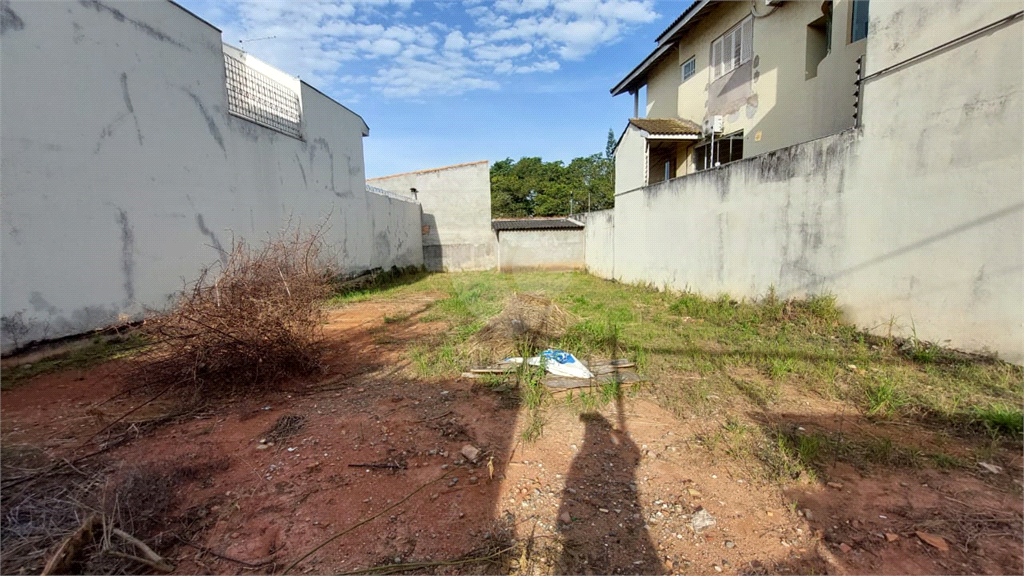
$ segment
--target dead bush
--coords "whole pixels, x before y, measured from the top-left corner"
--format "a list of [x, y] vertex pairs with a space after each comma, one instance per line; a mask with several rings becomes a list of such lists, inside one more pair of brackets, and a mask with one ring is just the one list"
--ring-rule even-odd
[[286, 231], [256, 247], [237, 240], [216, 267], [204, 269], [194, 283], [182, 291], [170, 311], [147, 320], [145, 330], [164, 345], [155, 347], [141, 358], [133, 378], [145, 383], [171, 385], [194, 385], [202, 392], [227, 392], [262, 385], [284, 376], [307, 374], [319, 369], [322, 352], [322, 328], [325, 318], [321, 302], [331, 291], [331, 281], [336, 272], [329, 263], [323, 237], [324, 225], [305, 234], [289, 225]]
[[483, 356], [498, 357], [505, 357], [531, 353], [552, 344], [565, 334], [568, 327], [577, 321], [572, 315], [555, 304], [552, 300], [541, 295], [525, 293], [516, 293], [509, 298], [500, 313], [490, 319], [470, 340], [469, 347], [471, 352], [482, 352]]

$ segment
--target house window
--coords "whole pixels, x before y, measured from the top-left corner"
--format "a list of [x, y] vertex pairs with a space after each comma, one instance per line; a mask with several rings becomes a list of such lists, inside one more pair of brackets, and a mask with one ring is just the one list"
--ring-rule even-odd
[[691, 57], [691, 58], [682, 64], [682, 80], [684, 82], [695, 75], [695, 57]]
[[710, 139], [701, 142], [694, 147], [693, 158], [695, 171], [701, 171], [739, 160], [743, 158], [743, 131], [738, 131], [734, 133], [715, 138], [713, 144]]
[[855, 42], [866, 38], [868, 33], [868, 10], [869, 2], [866, 0], [856, 0], [852, 2], [852, 15], [851, 42]]
[[712, 81], [731, 71], [750, 60], [752, 49], [752, 31], [753, 17], [748, 17], [713, 42], [711, 47]]

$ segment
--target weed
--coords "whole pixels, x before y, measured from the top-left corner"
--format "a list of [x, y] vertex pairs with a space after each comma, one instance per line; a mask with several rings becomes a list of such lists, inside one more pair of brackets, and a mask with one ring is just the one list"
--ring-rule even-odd
[[994, 404], [974, 409], [972, 416], [975, 421], [979, 423], [992, 434], [1020, 438], [1024, 433], [1024, 414], [1020, 406], [1011, 406], [1003, 404]]
[[770, 360], [767, 371], [768, 376], [774, 380], [778, 380], [783, 378], [787, 375], [793, 373], [795, 370], [796, 361], [791, 358], [774, 358]]
[[928, 454], [928, 458], [936, 468], [943, 469], [966, 468], [967, 466], [966, 462], [962, 459], [956, 456], [939, 453], [934, 454]]
[[868, 384], [865, 389], [868, 415], [888, 416], [897, 412], [907, 404], [908, 400], [896, 384], [890, 380], [884, 379], [882, 381], [872, 384]]

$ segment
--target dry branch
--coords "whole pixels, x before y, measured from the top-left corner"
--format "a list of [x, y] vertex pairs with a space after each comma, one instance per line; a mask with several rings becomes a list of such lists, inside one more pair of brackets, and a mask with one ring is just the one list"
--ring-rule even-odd
[[175, 386], [192, 385], [202, 392], [230, 391], [273, 382], [282, 376], [308, 374], [319, 369], [322, 352], [323, 300], [331, 292], [331, 279], [335, 274], [324, 239], [325, 226], [304, 233], [289, 225], [281, 234], [257, 247], [237, 240], [217, 268], [205, 268], [193, 283], [183, 289], [172, 309], [147, 321], [146, 330], [157, 340], [168, 344], [154, 347], [142, 357], [128, 376], [134, 382]]
[[48, 561], [41, 574], [45, 576], [56, 574], [66, 574], [70, 572], [72, 567], [77, 561], [84, 548], [91, 544], [95, 538], [94, 529], [100, 522], [100, 516], [96, 514], [90, 514], [76, 531], [67, 537], [61, 544], [57, 551]]

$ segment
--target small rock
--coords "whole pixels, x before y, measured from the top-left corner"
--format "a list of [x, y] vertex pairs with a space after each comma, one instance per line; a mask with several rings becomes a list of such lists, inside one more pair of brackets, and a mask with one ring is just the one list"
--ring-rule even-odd
[[827, 485], [828, 486], [832, 488], [838, 489], [842, 489], [843, 488], [843, 484], [838, 482], [828, 482]]
[[851, 525], [855, 528], [859, 529], [861, 526], [861, 524], [859, 520], [855, 519], [851, 522]]
[[722, 572], [723, 568], [717, 565], [714, 565], [714, 570], [715, 568], [716, 572]]
[[735, 543], [734, 542], [730, 540], [726, 540], [725, 543], [725, 547], [730, 549], [735, 547]]
[[716, 519], [706, 510], [701, 508], [691, 516], [690, 524], [695, 533], [698, 533], [709, 527], [716, 525]]
[[688, 487], [687, 491], [690, 496], [695, 498], [699, 498], [703, 495], [698, 491], [694, 489]]
[[810, 521], [814, 519], [814, 515], [810, 509], [805, 508], [802, 511], [804, 518]]
[[571, 517], [569, 513], [567, 512], [563, 512], [559, 517], [559, 519], [562, 523], [567, 524], [571, 523]]
[[599, 512], [606, 513], [610, 512], [609, 511], [608, 509], [604, 508], [598, 508]]
[[897, 534], [891, 533], [885, 533], [885, 539], [889, 542], [893, 542], [899, 539], [900, 538]]
[[479, 480], [478, 479], [477, 477], [473, 476], [472, 476], [468, 478], [468, 482], [471, 484], [477, 484]]
[[266, 444], [258, 444], [256, 447], [257, 450], [265, 450], [269, 448], [270, 447]]
[[234, 532], [230, 534], [230, 537], [233, 539], [237, 539], [240, 535], [238, 532]]
[[481, 450], [470, 444], [465, 444], [462, 448], [460, 452], [466, 459], [472, 462], [476, 462]]
[[998, 474], [1004, 471], [1002, 467], [984, 462], [978, 462], [978, 465], [985, 470], [989, 472], [994, 474]]
[[915, 533], [921, 540], [939, 550], [944, 552], [948, 551], [948, 545], [942, 537], [925, 532], [917, 531]]
[[451, 487], [455, 486], [458, 483], [459, 479], [458, 477], [453, 477], [449, 482], [448, 486]]
[[852, 551], [852, 547], [845, 543], [840, 543], [839, 545], [839, 549], [844, 553], [848, 553]]

